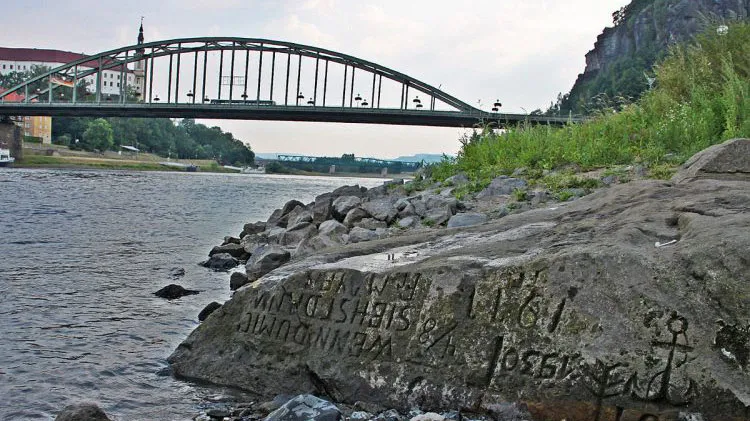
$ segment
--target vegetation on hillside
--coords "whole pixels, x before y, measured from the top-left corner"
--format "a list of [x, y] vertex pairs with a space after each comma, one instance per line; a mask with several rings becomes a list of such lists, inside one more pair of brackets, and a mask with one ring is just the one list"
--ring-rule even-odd
[[637, 101], [620, 107], [605, 108], [585, 123], [568, 125], [562, 128], [522, 124], [500, 133], [488, 129], [465, 138], [458, 157], [432, 166], [432, 177], [439, 180], [463, 171], [472, 179], [474, 188], [481, 188], [497, 175], [508, 174], [520, 166], [532, 171], [570, 167], [586, 169], [636, 163], [652, 168], [653, 173], [669, 175], [661, 166], [681, 163], [694, 154], [710, 145], [732, 138], [750, 135], [750, 23], [737, 23], [729, 26], [728, 31], [712, 28], [700, 35], [690, 45], [674, 46], [664, 60], [655, 68], [656, 86]]

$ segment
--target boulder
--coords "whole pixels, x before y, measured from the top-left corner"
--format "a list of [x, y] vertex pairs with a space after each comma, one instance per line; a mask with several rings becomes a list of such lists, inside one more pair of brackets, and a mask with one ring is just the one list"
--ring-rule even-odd
[[406, 228], [404, 229], [412, 228], [418, 225], [420, 221], [417, 217], [416, 217], [411, 216], [400, 219], [398, 222], [398, 226], [401, 228]]
[[373, 218], [365, 218], [354, 224], [355, 227], [366, 228], [364, 229], [373, 230], [383, 228], [383, 229], [388, 227], [388, 224], [382, 221], [377, 220]]
[[460, 213], [451, 217], [448, 222], [447, 225], [448, 228], [466, 227], [468, 226], [479, 225], [485, 223], [488, 219], [486, 215], [481, 213]]
[[257, 221], [259, 222], [245, 224], [241, 233], [240, 236], [241, 239], [248, 235], [257, 234], [261, 233], [266, 230], [266, 222]]
[[338, 421], [342, 420], [342, 414], [334, 404], [311, 395], [300, 395], [295, 397], [267, 416], [263, 421]]
[[506, 176], [500, 176], [494, 179], [493, 179], [490, 185], [476, 195], [478, 199], [512, 194], [514, 190], [527, 188], [528, 184], [525, 180]]
[[343, 196], [356, 196], [361, 198], [365, 196], [367, 192], [367, 188], [356, 185], [353, 186], [343, 186], [336, 189], [331, 193], [334, 199]]
[[369, 213], [363, 209], [359, 207], [352, 209], [347, 213], [345, 219], [344, 217], [343, 224], [348, 228], [352, 228], [356, 224], [360, 222], [364, 219], [370, 217]]
[[355, 243], [375, 240], [379, 238], [379, 235], [375, 231], [363, 228], [355, 227], [350, 231], [349, 236], [349, 243]]
[[304, 218], [305, 213], [307, 212], [304, 206], [297, 206], [285, 214], [283, 214], [277, 223], [277, 226], [285, 228], [289, 226], [289, 220], [295, 220], [300, 218]]
[[233, 244], [240, 244], [241, 240], [241, 238], [239, 238], [231, 236], [225, 236], [223, 240], [223, 241], [222, 245]]
[[680, 183], [699, 178], [722, 179], [737, 179], [746, 180], [750, 179], [750, 144], [750, 139], [733, 139], [720, 144], [712, 146], [700, 152], [687, 161], [679, 171], [673, 176], [672, 181], [676, 183]]
[[332, 205], [334, 198], [333, 193], [328, 193], [317, 196], [314, 202], [313, 209], [313, 222], [318, 225], [323, 222], [331, 218], [332, 209]]
[[464, 173], [461, 173], [454, 175], [445, 179], [443, 183], [448, 185], [457, 186], [461, 186], [469, 183], [469, 178]]
[[238, 259], [227, 253], [220, 253], [212, 255], [207, 261], [205, 261], [199, 264], [203, 266], [216, 271], [226, 271], [235, 267], [239, 265]]
[[189, 290], [179, 285], [175, 284], [171, 284], [166, 286], [159, 290], [154, 293], [157, 297], [164, 298], [170, 300], [180, 298], [184, 296], [191, 295], [199, 294], [201, 291], [193, 290]]
[[205, 321], [208, 316], [215, 311], [221, 307], [221, 304], [217, 302], [212, 302], [202, 309], [198, 316], [198, 320], [201, 322]]
[[169, 358], [175, 375], [245, 389], [263, 396], [317, 390], [333, 395], [332, 399], [350, 404], [362, 400], [405, 411], [417, 403], [426, 410], [465, 408], [490, 411], [496, 402], [523, 405], [533, 418], [576, 421], [607, 420], [677, 420], [677, 413], [698, 413], [713, 421], [745, 420], [750, 399], [750, 267], [746, 253], [750, 246], [750, 181], [700, 178], [676, 184], [650, 180], [619, 184], [555, 208], [533, 209], [465, 230], [430, 230], [326, 250], [288, 263], [252, 288], [243, 288], [188, 337]]
[[353, 209], [357, 208], [361, 203], [361, 199], [356, 196], [341, 196], [334, 200], [332, 206], [333, 206], [333, 210], [332, 214], [334, 218], [340, 222], [342, 222], [348, 213]]
[[370, 200], [382, 198], [387, 196], [388, 194], [388, 187], [385, 185], [380, 185], [382, 186], [375, 187], [368, 190], [366, 194], [366, 198]]
[[389, 224], [395, 219], [398, 213], [393, 204], [393, 200], [389, 197], [373, 200], [363, 203], [362, 208], [370, 214], [374, 218], [378, 220], [383, 221]]
[[56, 416], [55, 421], [111, 421], [104, 411], [95, 404], [91, 403], [84, 403], [67, 406]]
[[319, 236], [326, 237], [339, 240], [343, 238], [343, 235], [347, 234], [348, 230], [346, 226], [334, 220], [328, 220], [321, 223], [318, 229], [319, 231]]
[[269, 218], [266, 224], [266, 228], [274, 226], [286, 227], [288, 223], [289, 218], [299, 214], [305, 210], [305, 204], [296, 200], [289, 201], [280, 209], [275, 210]]
[[246, 265], [246, 270], [249, 282], [251, 282], [258, 279], [264, 275], [281, 266], [290, 260], [291, 255], [289, 251], [285, 250], [280, 247], [272, 245], [268, 245], [258, 249], [253, 255]]
[[250, 282], [250, 281], [246, 273], [238, 272], [233, 272], [230, 277], [230, 290], [234, 291], [245, 285]]
[[308, 210], [305, 210], [301, 212], [288, 219], [288, 227], [293, 227], [301, 223], [313, 223], [313, 216], [312, 212]]
[[230, 243], [225, 245], [217, 246], [213, 247], [209, 253], [209, 257], [217, 254], [224, 253], [228, 254], [236, 258], [241, 258], [246, 253], [243, 245], [239, 244]]
[[422, 199], [423, 203], [424, 202], [428, 212], [435, 209], [439, 209], [444, 208], [449, 210], [451, 214], [455, 214], [459, 209], [459, 201], [454, 197], [446, 197], [438, 195], [425, 195]]
[[267, 233], [262, 233], [258, 234], [254, 234], [248, 235], [242, 238], [241, 243], [246, 253], [253, 254], [257, 248], [261, 246], [269, 243], [269, 238]]
[[447, 223], [452, 216], [452, 214], [449, 208], [436, 208], [434, 209], [428, 210], [423, 219], [424, 223], [429, 226], [434, 226], [443, 225]]
[[317, 235], [318, 230], [314, 224], [309, 222], [302, 222], [288, 229], [278, 237], [278, 243], [283, 246], [292, 246], [296, 247], [300, 242], [306, 239]]

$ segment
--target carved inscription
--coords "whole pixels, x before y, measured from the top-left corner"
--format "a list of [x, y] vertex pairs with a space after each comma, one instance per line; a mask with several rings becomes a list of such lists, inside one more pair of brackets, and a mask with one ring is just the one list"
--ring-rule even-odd
[[417, 299], [417, 293], [424, 295], [430, 284], [422, 279], [421, 275], [404, 273], [379, 276], [372, 274], [364, 276], [356, 272], [310, 272], [296, 290], [289, 284], [281, 285], [275, 292], [259, 291], [237, 326], [238, 331], [263, 339], [300, 346], [306, 349], [358, 357], [363, 356], [373, 359], [391, 359], [394, 352], [394, 335], [406, 335], [413, 330], [424, 298]]

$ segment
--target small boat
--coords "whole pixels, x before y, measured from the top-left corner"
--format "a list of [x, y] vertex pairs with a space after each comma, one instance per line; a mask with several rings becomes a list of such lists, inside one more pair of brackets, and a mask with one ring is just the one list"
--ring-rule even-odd
[[6, 149], [0, 149], [0, 167], [10, 167], [15, 162], [15, 158], [11, 157], [10, 154], [10, 150]]
[[199, 170], [199, 166], [198, 166], [191, 164], [187, 166], [186, 169], [187, 172], [196, 172]]

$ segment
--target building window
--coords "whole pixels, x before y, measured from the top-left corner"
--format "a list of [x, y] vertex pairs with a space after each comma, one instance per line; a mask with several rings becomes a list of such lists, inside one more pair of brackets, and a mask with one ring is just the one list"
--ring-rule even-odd
[[115, 85], [119, 88], [120, 87], [120, 83], [119, 82]]
[[10, 68], [12, 70], [13, 70], [13, 66], [11, 63]]

